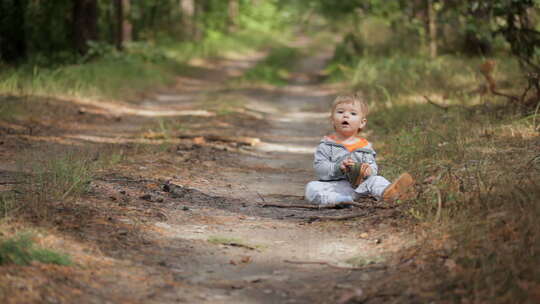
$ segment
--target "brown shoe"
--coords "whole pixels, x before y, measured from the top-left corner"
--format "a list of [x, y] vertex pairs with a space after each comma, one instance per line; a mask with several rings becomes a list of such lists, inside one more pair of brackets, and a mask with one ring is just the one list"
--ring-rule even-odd
[[401, 199], [411, 199], [414, 195], [414, 191], [412, 187], [415, 182], [411, 175], [408, 173], [403, 173], [391, 184], [386, 188], [382, 196], [382, 199], [387, 202], [394, 202]]

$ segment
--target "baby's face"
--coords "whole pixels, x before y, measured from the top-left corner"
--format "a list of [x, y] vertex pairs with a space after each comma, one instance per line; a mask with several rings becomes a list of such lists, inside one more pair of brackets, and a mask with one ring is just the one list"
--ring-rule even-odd
[[336, 132], [343, 136], [349, 137], [357, 134], [358, 130], [362, 128], [367, 124], [367, 120], [357, 104], [353, 103], [342, 103], [337, 105], [333, 113], [331, 118], [334, 128]]

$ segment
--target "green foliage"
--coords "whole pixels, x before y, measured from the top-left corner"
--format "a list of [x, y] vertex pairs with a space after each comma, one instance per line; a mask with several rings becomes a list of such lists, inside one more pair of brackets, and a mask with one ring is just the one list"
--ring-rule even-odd
[[[128, 19], [133, 26], [133, 37], [136, 43], [154, 43], [166, 40], [178, 42], [200, 42], [201, 38], [205, 39], [218, 33], [224, 35], [231, 34], [231, 24], [234, 24], [234, 32], [246, 31], [265, 33], [284, 29], [284, 25], [294, 20], [294, 12], [287, 9], [280, 9], [278, 1], [265, 1], [256, 6], [247, 1], [238, 0], [239, 14], [234, 21], [229, 14], [229, 2], [220, 0], [194, 1], [196, 13], [191, 21], [201, 32], [201, 37], [191, 37], [185, 33], [184, 25], [189, 17], [184, 15], [179, 1], [167, 0], [154, 0], [150, 1], [132, 1]], [[0, 32], [5, 40], [0, 50], [0, 58], [10, 63], [22, 58], [33, 65], [48, 66], [58, 64], [69, 64], [82, 61], [75, 47], [74, 27], [78, 26], [74, 19], [74, 2], [69, 0], [53, 1], [9, 1], [0, 3]], [[117, 39], [118, 23], [115, 5], [112, 1], [97, 0], [98, 9], [97, 22], [98, 41], [89, 41], [90, 52], [82, 60], [106, 54], [111, 54]], [[143, 54], [149, 54], [148, 49]], [[11, 33], [17, 33], [16, 37]]]
[[298, 49], [286, 47], [279, 48], [275, 48], [271, 50], [269, 55], [263, 60], [247, 71], [240, 79], [255, 82], [263, 82], [275, 85], [283, 85], [287, 84], [287, 80], [294, 66], [290, 63], [295, 61], [301, 56], [301, 52]]
[[19, 265], [28, 265], [35, 260], [36, 262], [61, 265], [71, 265], [72, 263], [69, 256], [45, 249], [40, 248], [35, 246], [30, 234], [21, 234], [13, 238], [0, 241], [0, 265], [14, 264]]
[[25, 17], [26, 21], [25, 32], [29, 52], [34, 61], [40, 62], [44, 61], [53, 62], [64, 62], [74, 59], [73, 54], [71, 51], [72, 43], [70, 39], [73, 35], [71, 26], [72, 20], [71, 12], [73, 9], [73, 1], [67, 0], [62, 0], [58, 1], [29, 1], [26, 11]]
[[[0, 94], [19, 95], [78, 96], [105, 98], [129, 98], [129, 94], [135, 94], [134, 88], [140, 91], [166, 84], [180, 73], [190, 73], [190, 68], [183, 63], [194, 57], [216, 56], [230, 50], [243, 51], [262, 46], [275, 44], [277, 40], [287, 37], [287, 32], [283, 31], [277, 32], [279, 22], [263, 18], [270, 18], [278, 12], [271, 3], [265, 3], [260, 9], [249, 7], [240, 7], [244, 13], [240, 18], [242, 27], [232, 34], [207, 28], [204, 39], [200, 41], [181, 41], [171, 36], [157, 34], [145, 40], [127, 43], [123, 51], [119, 51], [107, 41], [90, 41], [88, 53], [81, 57], [74, 57], [72, 52], [59, 50], [55, 56], [64, 56], [67, 61], [77, 64], [66, 65], [58, 64], [66, 61], [60, 60], [56, 57], [49, 57], [42, 54], [33, 54], [27, 63], [17, 67], [8, 67], [0, 70]], [[154, 4], [161, 1], [153, 1]]]
[[[508, 107], [500, 112], [488, 106], [475, 106], [475, 95], [459, 94], [445, 101], [455, 106], [446, 110], [427, 104], [421, 98], [411, 99], [409, 95], [424, 91], [436, 92], [437, 83], [427, 79], [421, 84], [408, 83], [411, 87], [407, 94], [389, 89], [388, 99], [383, 102], [376, 100], [372, 102], [373, 111], [369, 118], [368, 130], [373, 130], [375, 136], [384, 134], [384, 140], [377, 144], [377, 150], [384, 158], [379, 161], [382, 175], [392, 180], [404, 171], [410, 172], [417, 180], [418, 197], [402, 206], [412, 218], [423, 223], [433, 223], [433, 228], [449, 233], [451, 240], [445, 241], [450, 249], [445, 251], [451, 266], [455, 262], [457, 267], [450, 269], [452, 275], [443, 279], [444, 284], [451, 287], [450, 293], [455, 297], [493, 303], [528, 303], [534, 296], [527, 287], [539, 283], [540, 279], [534, 266], [540, 253], [540, 232], [536, 219], [540, 216], [539, 199], [540, 162], [536, 151], [538, 131], [536, 121], [537, 115], [534, 111], [527, 117], [513, 117]], [[463, 63], [446, 58], [443, 63], [445, 73], [440, 74], [447, 86], [464, 76], [472, 81], [466, 66], [478, 66], [468, 58]], [[501, 69], [510, 78], [517, 74], [515, 68]], [[374, 84], [383, 81], [389, 74], [381, 73], [380, 78], [374, 76]]]

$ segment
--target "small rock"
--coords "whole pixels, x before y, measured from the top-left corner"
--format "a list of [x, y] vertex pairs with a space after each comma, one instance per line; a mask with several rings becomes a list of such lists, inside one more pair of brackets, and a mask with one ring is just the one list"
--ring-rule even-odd
[[148, 201], [152, 201], [152, 196], [149, 194], [145, 194], [141, 196], [138, 198]]

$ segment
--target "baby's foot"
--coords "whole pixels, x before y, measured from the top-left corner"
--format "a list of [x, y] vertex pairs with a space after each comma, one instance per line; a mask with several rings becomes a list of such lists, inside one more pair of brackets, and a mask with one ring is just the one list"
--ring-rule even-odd
[[413, 186], [415, 182], [411, 175], [408, 173], [403, 173], [391, 184], [386, 188], [382, 196], [382, 199], [387, 202], [394, 202], [397, 200], [409, 199], [413, 197], [414, 193]]

